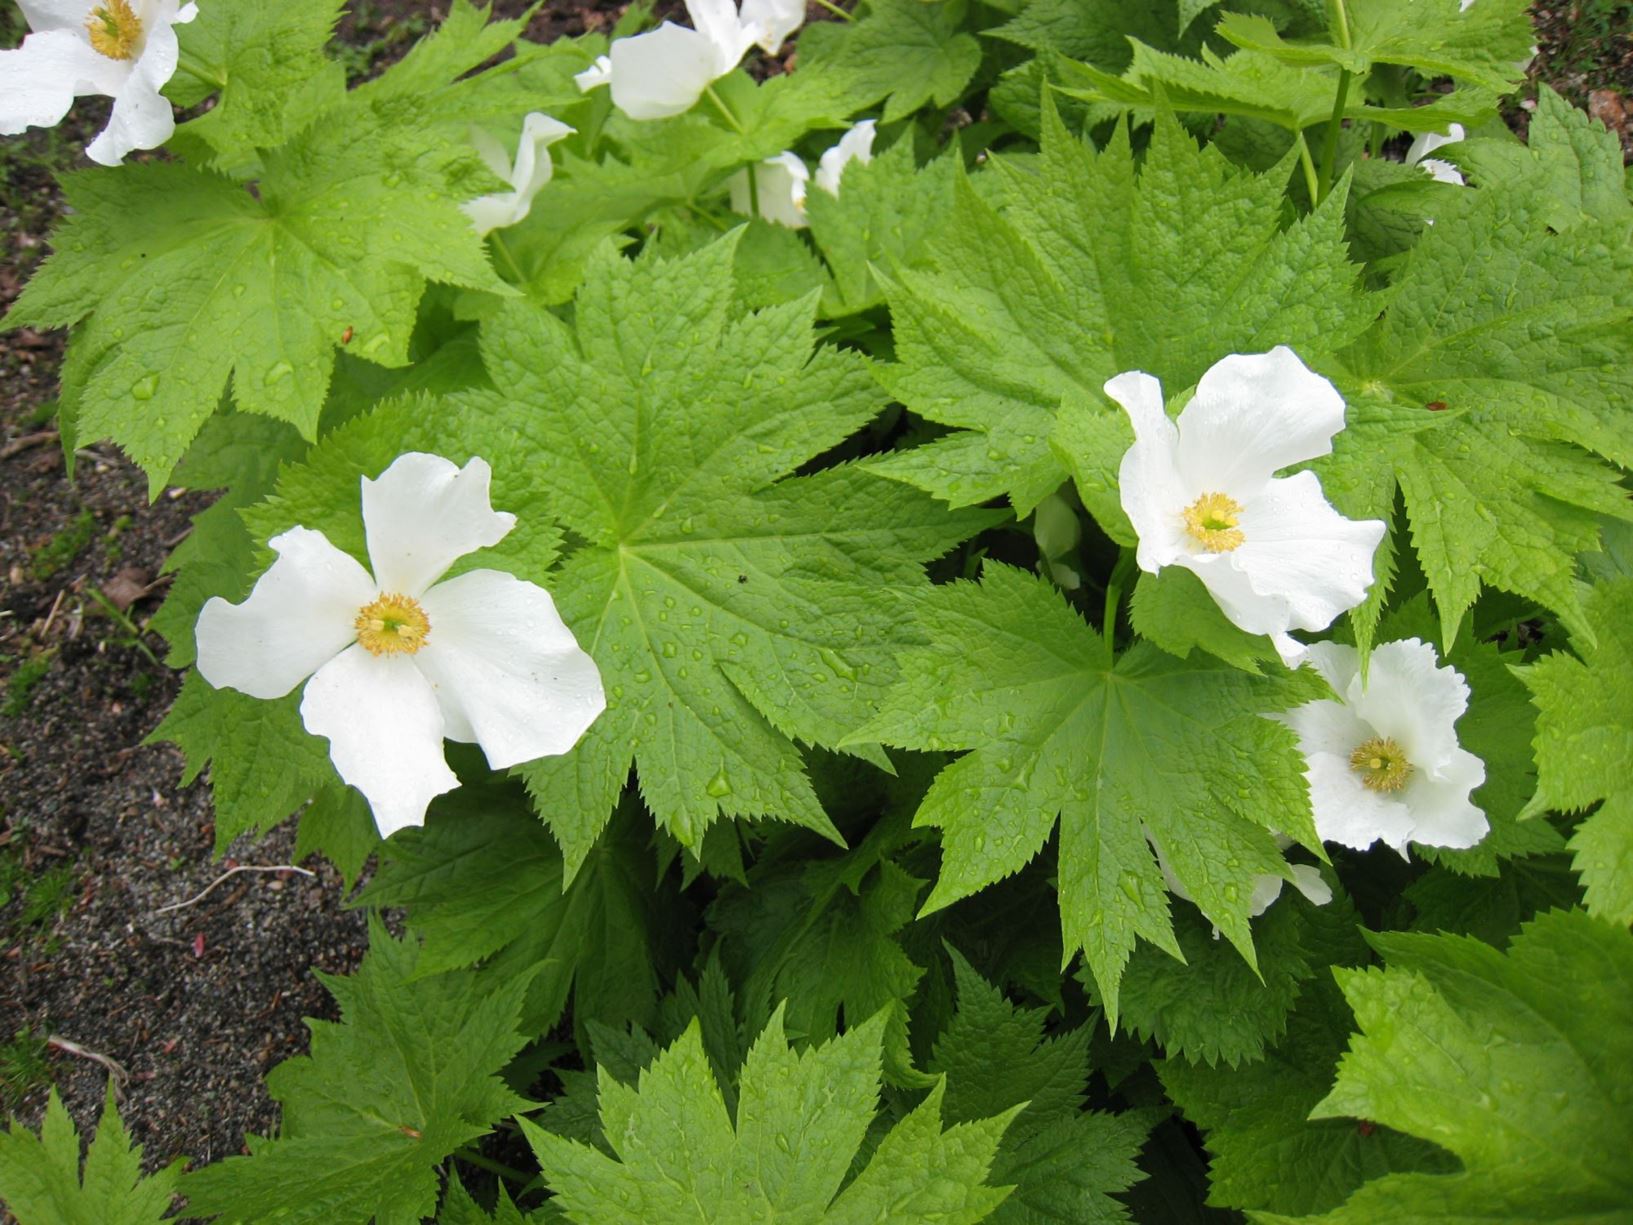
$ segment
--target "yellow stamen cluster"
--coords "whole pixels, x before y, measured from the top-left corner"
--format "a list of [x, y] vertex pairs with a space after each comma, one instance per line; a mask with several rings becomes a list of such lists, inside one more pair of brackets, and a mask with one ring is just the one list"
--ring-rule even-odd
[[1409, 780], [1413, 768], [1398, 743], [1388, 737], [1372, 737], [1356, 747], [1350, 757], [1351, 768], [1361, 775], [1362, 784], [1370, 790], [1385, 793], [1393, 793], [1403, 788]]
[[424, 647], [430, 631], [430, 623], [421, 605], [415, 599], [399, 594], [382, 594], [378, 599], [360, 609], [354, 622], [358, 643], [375, 656], [397, 653], [412, 654]]
[[1233, 551], [1244, 542], [1244, 533], [1236, 527], [1244, 508], [1235, 500], [1222, 492], [1204, 493], [1182, 513], [1188, 534], [1207, 552], [1218, 553]]
[[91, 11], [85, 22], [91, 46], [102, 55], [115, 60], [128, 60], [134, 58], [142, 33], [142, 23], [127, 0], [108, 0]]

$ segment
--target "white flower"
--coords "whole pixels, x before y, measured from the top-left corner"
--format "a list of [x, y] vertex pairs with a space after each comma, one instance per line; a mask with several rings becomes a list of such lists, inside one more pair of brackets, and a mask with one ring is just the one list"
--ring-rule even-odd
[[865, 165], [871, 161], [873, 143], [876, 133], [876, 121], [869, 119], [854, 124], [837, 143], [822, 154], [815, 177], [816, 185], [837, 198], [844, 167], [853, 160]]
[[[1313, 865], [1291, 864], [1290, 869], [1294, 886], [1311, 904], [1319, 906], [1328, 904], [1332, 898], [1331, 888]], [[1249, 917], [1257, 917], [1279, 898], [1285, 882], [1282, 877], [1270, 874], [1255, 874], [1252, 878]], [[1156, 856], [1159, 868], [1169, 891], [1183, 900], [1195, 902], [1191, 895], [1174, 873], [1160, 846], [1147, 829], [1146, 836]], [[1277, 844], [1284, 850], [1292, 844], [1292, 839], [1282, 835], [1276, 835]], [[1217, 938], [1220, 932], [1215, 926], [1213, 935]]]
[[1470, 793], [1485, 780], [1482, 760], [1460, 747], [1453, 725], [1467, 708], [1469, 691], [1463, 677], [1451, 666], [1440, 666], [1434, 649], [1417, 638], [1381, 644], [1371, 653], [1366, 683], [1362, 682], [1357, 649], [1336, 643], [1316, 643], [1309, 648], [1309, 662], [1330, 683], [1340, 700], [1315, 700], [1278, 717], [1294, 729], [1305, 758], [1316, 827], [1322, 839], [1362, 850], [1379, 839], [1405, 856], [1408, 842], [1463, 849], [1478, 843], [1489, 828], [1485, 815], [1470, 801]]
[[1465, 180], [1456, 167], [1447, 161], [1426, 157], [1430, 153], [1443, 146], [1462, 141], [1466, 134], [1461, 124], [1451, 123], [1447, 135], [1432, 132], [1424, 132], [1415, 138], [1405, 158], [1406, 166], [1417, 166], [1430, 175], [1437, 181], [1460, 186], [1465, 185]]
[[485, 235], [494, 229], [515, 225], [527, 216], [534, 197], [552, 177], [553, 167], [547, 148], [575, 130], [540, 112], [530, 112], [525, 119], [513, 163], [500, 142], [484, 129], [472, 126], [470, 136], [485, 164], [498, 176], [511, 184], [511, 192], [486, 195], [470, 201], [462, 206], [479, 234]]
[[666, 21], [655, 30], [613, 42], [607, 53], [574, 78], [582, 92], [610, 84], [614, 104], [633, 120], [649, 120], [671, 117], [688, 111], [712, 82], [733, 70], [751, 45], [759, 44], [767, 53], [776, 54], [785, 38], [804, 21], [804, 0], [745, 0], [740, 13], [732, 0], [684, 0], [694, 28], [689, 29]]
[[179, 6], [175, 0], [21, 0], [19, 4], [32, 32], [18, 49], [0, 51], [0, 134], [15, 135], [32, 126], [52, 127], [66, 115], [76, 95], [110, 95], [114, 101], [108, 124], [86, 149], [88, 158], [103, 165], [117, 165], [130, 150], [158, 148], [173, 134], [174, 122], [170, 104], [158, 92], [177, 69], [179, 50], [173, 24], [191, 22], [198, 11], [195, 3]]
[[752, 215], [754, 199], [749, 190], [749, 174], [753, 174], [760, 218], [795, 230], [808, 226], [804, 204], [810, 174], [804, 162], [795, 153], [786, 151], [737, 173], [729, 182], [731, 205], [735, 212]]
[[362, 479], [362, 513], [373, 576], [314, 529], [295, 527], [268, 542], [279, 556], [240, 605], [215, 597], [204, 606], [197, 624], [198, 670], [209, 683], [268, 699], [284, 696], [309, 677], [300, 710], [307, 731], [330, 739], [330, 755], [341, 777], [366, 795], [382, 835], [422, 822], [429, 801], [459, 784], [443, 758], [443, 738], [478, 743], [495, 770], [569, 750], [606, 705], [599, 672], [562, 622], [547, 591], [506, 573], [481, 568], [438, 583], [455, 559], [503, 539], [516, 517], [490, 508], [488, 464], [474, 458], [462, 469], [440, 456], [411, 452], [396, 459], [376, 480]]
[[[795, 229], [808, 226], [805, 204], [811, 175], [805, 163], [794, 152], [786, 151], [738, 173], [730, 180], [731, 207], [737, 212], [752, 216], [754, 195], [758, 196], [759, 216], [770, 222]], [[854, 124], [837, 143], [822, 154], [815, 177], [816, 185], [837, 198], [843, 168], [851, 161], [870, 162], [876, 122], [870, 119]], [[754, 175], [755, 194], [749, 191], [749, 173]]]
[[1119, 374], [1105, 384], [1105, 392], [1128, 411], [1136, 437], [1119, 470], [1121, 503], [1138, 536], [1137, 562], [1148, 573], [1176, 564], [1197, 574], [1231, 622], [1252, 634], [1267, 634], [1289, 667], [1301, 659], [1305, 649], [1288, 630], [1323, 630], [1342, 612], [1361, 603], [1372, 580], [1372, 556], [1386, 528], [1381, 520], [1353, 521], [1338, 514], [1325, 500], [1317, 477], [1308, 471], [1277, 479], [1276, 470], [1330, 452], [1332, 436], [1343, 426], [1344, 403], [1330, 382], [1308, 370], [1291, 350], [1281, 345], [1266, 354], [1227, 356], [1203, 374], [1193, 398], [1174, 422], [1166, 415], [1160, 382], [1142, 371]]

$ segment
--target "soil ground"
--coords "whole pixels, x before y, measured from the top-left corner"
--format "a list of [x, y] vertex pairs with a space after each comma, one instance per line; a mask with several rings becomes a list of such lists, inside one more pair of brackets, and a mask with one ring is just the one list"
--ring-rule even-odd
[[[110, 1073], [122, 1092], [124, 1114], [151, 1167], [180, 1155], [201, 1163], [240, 1151], [246, 1132], [269, 1132], [278, 1120], [262, 1081], [270, 1067], [305, 1048], [303, 1017], [332, 1017], [333, 1005], [311, 970], [345, 972], [365, 947], [362, 917], [346, 909], [339, 879], [325, 863], [308, 862], [306, 871], [241, 871], [196, 903], [178, 909], [235, 863], [258, 868], [288, 863], [294, 840], [289, 826], [216, 860], [207, 788], [180, 785], [182, 761], [171, 747], [142, 745], [176, 693], [178, 678], [154, 659], [164, 646], [142, 628], [164, 595], [162, 564], [208, 496], [168, 491], [149, 504], [141, 474], [108, 446], [83, 449], [70, 484], [51, 421], [62, 338], [23, 330], [0, 334], [0, 1112], [35, 1127], [53, 1083], [82, 1129], [95, 1120]], [[1616, 129], [1633, 155], [1633, 4], [1627, 0], [1547, 1], [1534, 7], [1540, 53], [1531, 71]], [[0, 141], [0, 310], [7, 308], [41, 257], [61, 204], [53, 172], [72, 167], [103, 116], [85, 99], [61, 128]], [[398, 0], [358, 0], [338, 31], [348, 68], [357, 76], [381, 70], [442, 17], [441, 6]], [[619, 0], [552, 0], [534, 16], [528, 33], [541, 39], [610, 27], [624, 7]], [[0, 21], [0, 46], [16, 45], [22, 26], [8, 5]], [[498, 0], [504, 16], [526, 10], [521, 0]]]

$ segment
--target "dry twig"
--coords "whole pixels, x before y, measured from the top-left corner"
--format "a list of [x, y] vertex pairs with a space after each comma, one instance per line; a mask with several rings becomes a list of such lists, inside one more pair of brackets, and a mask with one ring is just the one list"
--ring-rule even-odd
[[316, 877], [315, 872], [290, 864], [278, 865], [237, 865], [220, 875], [195, 896], [184, 901], [163, 906], [151, 913], [157, 915], [189, 907], [202, 900], [219, 885], [238, 873], [245, 872], [296, 872], [308, 877]]

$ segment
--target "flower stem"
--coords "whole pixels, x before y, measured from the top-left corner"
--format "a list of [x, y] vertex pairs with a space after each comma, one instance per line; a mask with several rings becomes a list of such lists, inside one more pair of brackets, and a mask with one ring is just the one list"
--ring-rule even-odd
[[1345, 49], [1351, 48], [1351, 37], [1345, 4], [1345, 0], [1329, 0], [1328, 7], [1329, 24], [1339, 46]]
[[761, 217], [760, 208], [758, 186], [757, 164], [747, 167], [747, 176], [751, 219]]
[[1134, 555], [1126, 549], [1121, 552], [1107, 584], [1102, 624], [1102, 636], [1108, 653], [1115, 653], [1114, 645], [1117, 622], [1123, 594], [1129, 583], [1135, 569]]
[[817, 5], [845, 21], [853, 21], [854, 17], [851, 13], [841, 8], [830, 0], [816, 0]]
[[1335, 169], [1338, 144], [1348, 94], [1353, 74], [1347, 69], [1341, 69], [1333, 109], [1326, 131], [1319, 178], [1319, 199], [1314, 204], [1325, 198], [1331, 187]]
[[501, 256], [504, 264], [513, 275], [518, 285], [523, 285], [527, 284], [528, 279], [521, 269], [500, 232], [496, 230], [489, 233], [489, 237], [496, 255]]
[[488, 1171], [518, 1184], [527, 1184], [532, 1182], [535, 1176], [486, 1157], [467, 1146], [454, 1151], [455, 1159]]
[[733, 130], [740, 135], [744, 135], [744, 129], [732, 111], [718, 94], [712, 84], [705, 86], [705, 93], [714, 104], [722, 116]]
[[1296, 143], [1312, 208], [1320, 201], [1319, 178], [1303, 131], [1296, 133]]

